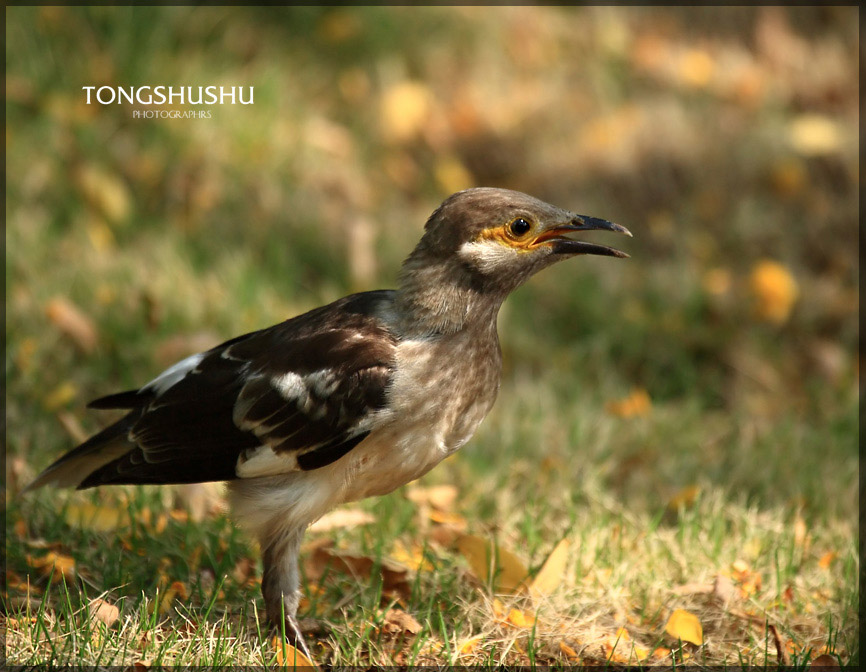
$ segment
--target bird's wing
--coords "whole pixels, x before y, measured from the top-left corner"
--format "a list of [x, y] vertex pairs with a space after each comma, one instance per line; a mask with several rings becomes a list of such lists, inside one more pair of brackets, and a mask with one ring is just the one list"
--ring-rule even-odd
[[[351, 296], [264, 330], [243, 336], [179, 362], [139, 390], [112, 395], [92, 402], [91, 407], [133, 409], [124, 419], [129, 450], [86, 476], [78, 487], [88, 487], [108, 483], [174, 483], [254, 477], [322, 467], [340, 458], [369, 434], [376, 415], [385, 406], [387, 389], [393, 373], [396, 340], [377, 315], [391, 298], [390, 292], [370, 292]], [[75, 450], [57, 462], [74, 456]]]

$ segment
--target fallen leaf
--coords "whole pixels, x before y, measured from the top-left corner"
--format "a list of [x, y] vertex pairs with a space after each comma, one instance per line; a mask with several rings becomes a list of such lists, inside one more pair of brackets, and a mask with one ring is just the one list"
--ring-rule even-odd
[[409, 548], [401, 540], [396, 540], [388, 557], [395, 562], [408, 568], [413, 571], [433, 571], [434, 567], [425, 557], [424, 550], [422, 546], [415, 541]]
[[702, 627], [700, 621], [694, 614], [682, 609], [677, 609], [672, 612], [665, 626], [665, 632], [673, 638], [694, 644], [699, 646], [703, 644]]
[[458, 538], [458, 550], [468, 561], [476, 577], [485, 584], [492, 584], [495, 592], [512, 594], [523, 589], [528, 570], [521, 560], [513, 553], [502, 547], [495, 547], [493, 541], [472, 535], [464, 534]]
[[750, 276], [750, 287], [755, 303], [755, 312], [760, 319], [775, 324], [782, 324], [787, 320], [799, 295], [799, 285], [789, 270], [780, 263], [770, 260], [763, 260], [755, 265]]
[[811, 667], [824, 667], [822, 666], [840, 667], [839, 662], [836, 657], [828, 654], [822, 654], [809, 663]]
[[133, 665], [134, 669], [141, 670], [149, 669], [152, 665], [152, 661], [148, 659], [141, 659], [134, 662]]
[[507, 619], [508, 622], [513, 625], [520, 628], [530, 628], [534, 626], [536, 620], [535, 615], [530, 612], [526, 612], [512, 607], [509, 612]]
[[101, 599], [95, 599], [89, 603], [89, 613], [90, 617], [99, 621], [109, 628], [119, 619], [119, 608]]
[[827, 570], [833, 562], [838, 556], [838, 553], [835, 551], [828, 551], [822, 555], [818, 562], [819, 567], [824, 570]]
[[290, 665], [294, 667], [318, 667], [300, 651], [280, 637], [274, 637], [272, 640], [272, 646], [276, 653], [276, 662], [281, 666], [286, 665]]
[[835, 121], [826, 116], [817, 114], [801, 114], [790, 122], [788, 129], [789, 141], [794, 150], [804, 156], [820, 156], [835, 153], [840, 149], [842, 142], [841, 134], [838, 126]]
[[225, 507], [225, 501], [223, 495], [223, 484], [216, 482], [209, 482], [205, 483], [193, 483], [178, 485], [175, 490], [175, 506], [188, 511], [190, 519], [195, 522], [200, 522], [208, 516], [221, 510]]
[[70, 381], [64, 381], [51, 390], [43, 399], [43, 404], [46, 410], [51, 411], [55, 411], [71, 402], [78, 394], [78, 390], [74, 383]]
[[309, 526], [308, 530], [312, 532], [326, 532], [336, 529], [351, 528], [376, 522], [376, 518], [369, 512], [358, 509], [354, 509], [345, 508], [331, 511]]
[[466, 655], [472, 653], [484, 639], [482, 635], [478, 635], [465, 640], [458, 648], [458, 655]]
[[47, 576], [51, 575], [53, 583], [59, 583], [63, 577], [67, 580], [74, 579], [76, 568], [75, 560], [72, 556], [63, 555], [52, 551], [41, 558], [33, 558], [28, 556], [27, 560], [29, 565], [39, 570], [43, 574]]
[[125, 183], [113, 173], [94, 164], [88, 164], [82, 166], [75, 174], [79, 186], [85, 197], [97, 211], [113, 223], [122, 223], [128, 218], [131, 207], [131, 200], [128, 189]]
[[561, 652], [565, 654], [567, 658], [572, 659], [576, 659], [580, 657], [576, 650], [564, 642], [560, 641], [559, 645]]
[[650, 414], [651, 406], [651, 401], [647, 391], [641, 388], [636, 388], [631, 391], [628, 397], [618, 400], [609, 401], [605, 406], [605, 410], [612, 415], [624, 418], [637, 417], [644, 417]]
[[803, 518], [799, 515], [797, 515], [794, 521], [794, 544], [799, 547], [806, 547], [808, 539], [808, 531], [807, 526]]
[[385, 140], [391, 142], [403, 142], [409, 140], [418, 135], [426, 123], [431, 112], [432, 102], [432, 95], [429, 89], [421, 82], [399, 82], [388, 88], [383, 95], [380, 109], [382, 134]]
[[373, 557], [344, 553], [339, 553], [327, 547], [316, 548], [308, 557], [308, 561], [305, 565], [307, 579], [319, 580], [328, 571], [334, 571], [350, 575], [358, 581], [366, 581], [370, 578], [373, 567], [378, 565], [382, 578], [384, 591], [395, 592], [407, 598], [411, 590], [409, 583], [409, 572], [407, 568], [385, 558], [378, 562]]
[[446, 485], [439, 485], [428, 487], [415, 486], [410, 488], [406, 493], [406, 497], [418, 506], [428, 505], [443, 512], [452, 509], [457, 497], [458, 492], [456, 486]]
[[70, 526], [104, 532], [114, 530], [120, 527], [125, 527], [129, 525], [130, 521], [128, 513], [117, 508], [108, 506], [98, 506], [88, 502], [67, 505], [64, 514], [65, 520]]
[[45, 308], [45, 312], [49, 320], [65, 335], [71, 339], [76, 346], [86, 353], [90, 353], [96, 348], [98, 341], [97, 331], [92, 321], [76, 306], [64, 297], [55, 297], [49, 301]]
[[385, 614], [381, 628], [381, 631], [392, 636], [416, 636], [424, 627], [411, 615], [400, 609], [389, 609]]
[[570, 544], [567, 539], [562, 539], [547, 558], [539, 571], [529, 584], [529, 591], [535, 598], [551, 594], [560, 584], [564, 575], [565, 569], [567, 563]]
[[675, 512], [693, 506], [697, 499], [701, 491], [700, 485], [692, 485], [684, 488], [678, 492], [668, 501], [667, 506], [668, 511]]

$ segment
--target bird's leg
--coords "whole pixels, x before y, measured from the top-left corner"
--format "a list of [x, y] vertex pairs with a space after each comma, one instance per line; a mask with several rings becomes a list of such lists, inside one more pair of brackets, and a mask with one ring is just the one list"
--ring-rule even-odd
[[289, 642], [311, 660], [312, 658], [298, 624], [297, 611], [301, 595], [298, 562], [299, 549], [304, 530], [301, 528], [275, 538], [262, 539], [263, 556], [263, 573], [261, 586], [269, 622], [278, 634], [284, 634]]

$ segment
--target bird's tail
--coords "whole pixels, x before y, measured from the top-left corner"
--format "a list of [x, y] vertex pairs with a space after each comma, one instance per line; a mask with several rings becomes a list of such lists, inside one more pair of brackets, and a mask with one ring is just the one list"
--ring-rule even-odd
[[127, 416], [93, 436], [61, 457], [48, 467], [20, 492], [22, 494], [47, 485], [58, 487], [77, 487], [95, 471], [130, 451], [134, 446], [127, 438], [128, 432], [132, 423]]

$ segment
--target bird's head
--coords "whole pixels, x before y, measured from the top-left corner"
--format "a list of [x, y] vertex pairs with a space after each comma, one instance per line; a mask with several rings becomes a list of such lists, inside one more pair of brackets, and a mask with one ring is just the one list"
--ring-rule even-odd
[[455, 194], [446, 199], [427, 221], [423, 237], [404, 264], [401, 279], [401, 292], [413, 303], [452, 315], [451, 321], [460, 313], [468, 314], [480, 306], [493, 306], [496, 311], [503, 299], [534, 273], [560, 260], [586, 254], [627, 257], [625, 253], [606, 246], [573, 239], [568, 234], [590, 230], [606, 230], [632, 236], [626, 228], [602, 219], [579, 215], [556, 207], [521, 192], [495, 188], [473, 188]]
[[443, 202], [427, 221], [423, 238], [411, 257], [431, 262], [454, 260], [473, 276], [478, 286], [509, 292], [538, 270], [569, 257], [586, 254], [627, 257], [625, 253], [606, 246], [573, 239], [567, 234], [590, 230], [606, 230], [632, 236], [626, 228], [602, 219], [574, 214], [523, 193], [499, 188], [474, 188], [456, 193]]

